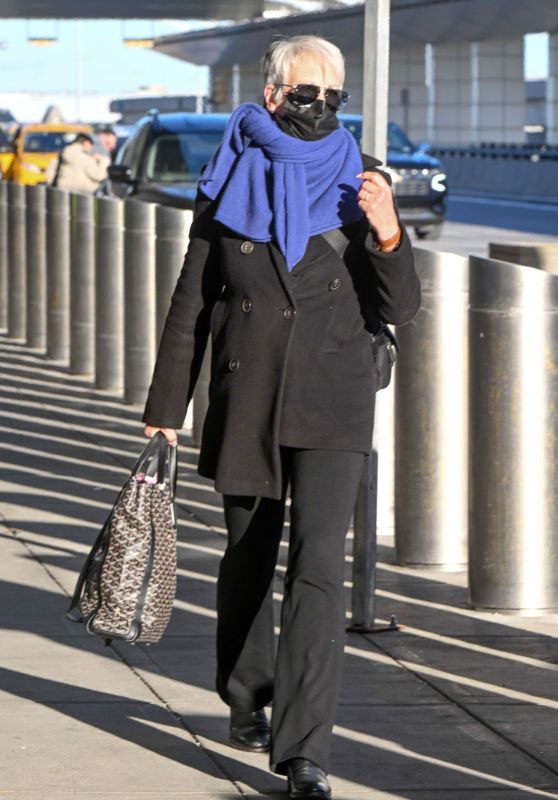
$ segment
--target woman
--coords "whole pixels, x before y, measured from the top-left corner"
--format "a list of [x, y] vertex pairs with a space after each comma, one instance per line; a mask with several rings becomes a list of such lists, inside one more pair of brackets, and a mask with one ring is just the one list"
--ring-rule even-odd
[[[273, 43], [264, 58], [264, 107], [246, 103], [233, 112], [220, 149], [202, 174], [187, 254], [169, 310], [143, 420], [147, 437], [160, 430], [174, 443], [196, 383], [209, 333], [212, 337], [212, 366], [209, 405], [202, 438], [199, 469], [222, 492], [229, 542], [220, 567], [217, 595], [217, 691], [231, 709], [230, 742], [237, 747], [255, 751], [271, 750], [271, 769], [287, 776], [290, 797], [329, 798], [328, 758], [341, 672], [345, 611], [343, 588], [344, 542], [372, 432], [375, 379], [368, 331], [376, 330], [380, 319], [397, 325], [407, 323], [419, 309], [420, 293], [409, 240], [398, 219], [390, 186], [375, 166], [381, 162], [360, 154], [352, 137], [338, 122], [337, 113], [345, 103], [343, 57], [337, 47], [319, 37], [299, 36]], [[287, 490], [291, 497], [289, 550], [277, 656], [275, 650], [271, 586], [283, 527]], [[339, 228], [344, 235], [345, 250], [339, 254], [326, 237]], [[263, 708], [273, 700], [271, 731]]]

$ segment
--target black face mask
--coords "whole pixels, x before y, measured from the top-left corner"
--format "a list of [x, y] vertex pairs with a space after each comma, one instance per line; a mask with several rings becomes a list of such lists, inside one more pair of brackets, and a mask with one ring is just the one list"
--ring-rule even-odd
[[306, 106], [295, 106], [288, 99], [288, 95], [280, 113], [274, 114], [274, 118], [282, 131], [297, 138], [305, 140], [318, 140], [324, 138], [339, 127], [339, 121], [336, 113], [325, 104], [324, 100], [318, 99]]

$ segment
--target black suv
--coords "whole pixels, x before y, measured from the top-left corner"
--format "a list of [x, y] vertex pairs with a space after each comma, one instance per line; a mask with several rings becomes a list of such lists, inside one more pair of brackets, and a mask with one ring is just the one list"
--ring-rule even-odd
[[102, 189], [101, 194], [123, 198], [131, 197], [146, 201], [187, 209], [193, 208], [199, 178], [202, 167], [207, 164], [220, 143], [229, 115], [225, 114], [169, 113], [162, 114], [152, 113], [137, 123], [131, 135], [120, 147], [114, 165], [110, 166], [108, 172], [109, 176]]

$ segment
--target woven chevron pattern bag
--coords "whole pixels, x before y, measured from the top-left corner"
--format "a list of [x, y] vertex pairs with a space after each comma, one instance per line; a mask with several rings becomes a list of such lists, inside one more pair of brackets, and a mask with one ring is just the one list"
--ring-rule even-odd
[[79, 576], [67, 616], [70, 620], [84, 622], [88, 631], [109, 641], [115, 638], [134, 643], [154, 643], [160, 640], [168, 624], [176, 591], [176, 530], [174, 504], [176, 481], [176, 447], [169, 446], [163, 434], [158, 432], [150, 441], [133, 468], [97, 538]]

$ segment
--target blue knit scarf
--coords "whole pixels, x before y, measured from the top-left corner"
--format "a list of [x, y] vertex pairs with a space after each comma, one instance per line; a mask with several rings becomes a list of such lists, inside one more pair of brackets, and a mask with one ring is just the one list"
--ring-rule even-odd
[[320, 141], [303, 141], [281, 131], [267, 110], [255, 104], [247, 103], [238, 107], [231, 116], [220, 147], [207, 166], [200, 180], [200, 190], [212, 200], [218, 199], [215, 219], [230, 229], [251, 240], [259, 242], [275, 241], [284, 256], [289, 272], [304, 255], [310, 236], [329, 231], [360, 218], [362, 214], [356, 199], [360, 183], [356, 176], [362, 171], [362, 159], [353, 136], [342, 125]]

